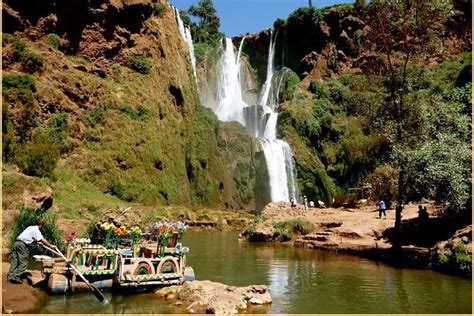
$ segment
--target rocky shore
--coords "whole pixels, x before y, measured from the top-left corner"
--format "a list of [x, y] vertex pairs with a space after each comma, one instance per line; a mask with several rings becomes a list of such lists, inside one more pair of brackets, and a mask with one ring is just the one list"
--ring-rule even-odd
[[[278, 232], [276, 227], [283, 222], [297, 222], [309, 224], [312, 230], [304, 233], [294, 231], [290, 242], [296, 247], [304, 247], [350, 253], [379, 260], [391, 260], [392, 237], [395, 218], [395, 212], [392, 208], [386, 211], [387, 217], [378, 218], [377, 206], [373, 205], [361, 206], [357, 208], [310, 208], [303, 210], [301, 206], [292, 209], [289, 203], [270, 203], [265, 207], [259, 220], [254, 224], [246, 228], [240, 237], [254, 241], [278, 241]], [[437, 267], [439, 253], [447, 253], [449, 257], [454, 252], [449, 249], [462, 248], [465, 259], [472, 258], [472, 239], [471, 235], [472, 225], [458, 231], [454, 228], [445, 228], [450, 225], [448, 220], [440, 218], [433, 205], [428, 206], [430, 222], [424, 228], [418, 220], [418, 205], [410, 204], [405, 206], [402, 216], [403, 252], [403, 265], [421, 267]], [[445, 269], [442, 271], [458, 274], [455, 268], [450, 264], [451, 269]], [[449, 239], [452, 235], [456, 240], [446, 241], [438, 241]], [[462, 237], [462, 245], [458, 244]], [[449, 237], [442, 238], [443, 234]], [[445, 229], [444, 233], [439, 231]]]
[[45, 292], [33, 286], [37, 279], [34, 274], [30, 276], [21, 284], [12, 284], [7, 281], [7, 273], [11, 264], [2, 261], [2, 314], [22, 314], [31, 312], [36, 308], [47, 295]]
[[156, 294], [165, 298], [171, 304], [182, 307], [183, 312], [195, 314], [235, 314], [247, 310], [248, 312], [265, 313], [265, 305], [272, 303], [269, 291], [265, 285], [254, 285], [243, 287], [228, 286], [222, 283], [207, 281], [198, 281], [186, 282], [180, 286], [173, 286], [164, 288], [157, 291]]

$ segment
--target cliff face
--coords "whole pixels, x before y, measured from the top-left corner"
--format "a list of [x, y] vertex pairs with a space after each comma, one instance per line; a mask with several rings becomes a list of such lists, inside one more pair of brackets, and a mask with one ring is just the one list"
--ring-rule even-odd
[[[287, 85], [283, 102], [279, 107], [278, 135], [289, 143], [293, 151], [297, 169], [298, 182], [301, 193], [314, 200], [321, 199], [330, 204], [334, 195], [357, 187], [366, 181], [378, 162], [386, 158], [387, 142], [380, 130], [371, 123], [384, 99], [383, 76], [386, 72], [384, 60], [385, 56], [375, 49], [369, 35], [375, 30], [370, 30], [371, 12], [351, 4], [345, 4], [319, 10], [302, 7], [290, 15], [287, 20], [276, 20], [272, 36], [276, 36], [275, 68], [288, 67], [297, 75]], [[449, 60], [464, 60], [463, 53], [471, 51], [471, 6], [468, 2], [454, 0], [450, 18], [445, 22], [441, 38], [436, 51], [425, 59], [410, 63], [413, 70], [418, 67], [430, 70]], [[264, 79], [271, 33], [269, 29], [246, 36], [243, 51], [261, 83]], [[466, 63], [461, 79], [470, 76], [470, 64]], [[464, 87], [467, 81], [456, 83], [456, 87]], [[234, 43], [240, 43], [242, 36], [234, 38]]]
[[[280, 66], [288, 67], [298, 74], [307, 87], [311, 79], [322, 79], [344, 74], [380, 74], [384, 72], [381, 63], [377, 61], [378, 52], [372, 51], [370, 43], [366, 42], [366, 37], [370, 29], [367, 23], [371, 17], [367, 14], [351, 5], [337, 5], [324, 10], [319, 17], [316, 12], [313, 16], [302, 8], [298, 9], [286, 22], [275, 21], [275, 31], [277, 38], [275, 63]], [[472, 24], [470, 4], [466, 1], [453, 0], [454, 12], [445, 24], [445, 32], [442, 46], [445, 48], [426, 62], [429, 64], [439, 63], [454, 55], [471, 50]], [[257, 71], [260, 78], [265, 75], [265, 71], [267, 49], [270, 38], [270, 30], [265, 30], [258, 33], [246, 36], [246, 43], [243, 50], [249, 57], [252, 65]], [[240, 41], [241, 37], [236, 37], [235, 41]]]
[[[14, 36], [4, 36], [2, 62], [5, 76], [16, 76], [27, 72], [31, 73], [35, 88], [33, 92], [34, 120], [30, 127], [32, 135], [38, 129], [51, 127], [58, 117], [64, 118], [65, 134], [63, 139], [68, 145], [61, 149], [59, 168], [71, 170], [84, 181], [93, 183], [99, 190], [115, 195], [124, 200], [149, 204], [205, 205], [238, 209], [252, 206], [251, 185], [238, 180], [239, 168], [251, 174], [253, 167], [250, 157], [251, 139], [243, 134], [233, 140], [238, 151], [232, 151], [233, 146], [225, 146], [227, 125], [220, 125], [214, 115], [200, 105], [186, 45], [179, 34], [172, 8], [164, 1], [130, 0], [67, 1], [38, 0], [34, 1], [4, 1], [2, 8], [4, 31]], [[12, 88], [7, 94], [4, 90], [4, 113], [14, 126], [12, 139], [20, 144], [21, 119], [20, 115], [27, 105]], [[32, 69], [26, 60], [32, 55], [39, 56], [42, 65]], [[229, 167], [225, 158], [240, 162]]]

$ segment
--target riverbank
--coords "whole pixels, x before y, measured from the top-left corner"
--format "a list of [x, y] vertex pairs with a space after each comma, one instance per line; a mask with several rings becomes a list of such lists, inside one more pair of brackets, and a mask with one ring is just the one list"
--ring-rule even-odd
[[11, 264], [2, 261], [2, 314], [19, 314], [28, 313], [36, 309], [47, 295], [47, 293], [33, 286], [25, 279], [22, 284], [12, 284], [7, 281], [7, 273]]
[[[293, 246], [327, 250], [354, 254], [373, 259], [393, 262], [391, 240], [394, 232], [395, 210], [391, 209], [386, 211], [387, 216], [379, 219], [376, 205], [368, 205], [355, 208], [310, 208], [303, 210], [301, 206], [292, 209], [289, 203], [270, 203], [264, 209], [258, 221], [254, 225], [248, 226], [241, 236], [252, 241], [273, 241], [281, 239], [279, 235], [278, 227], [281, 223], [290, 222], [294, 225], [305, 225], [309, 227], [304, 233], [292, 231], [291, 242]], [[418, 219], [418, 205], [410, 204], [405, 206], [402, 216], [402, 226], [403, 244], [402, 249], [403, 257], [401, 262], [404, 266], [421, 267], [431, 267], [436, 264], [441, 242], [460, 234], [453, 222], [439, 217], [433, 205], [428, 205], [429, 219], [423, 226]], [[466, 257], [472, 258], [472, 239], [464, 239]], [[458, 273], [444, 269], [444, 272]]]

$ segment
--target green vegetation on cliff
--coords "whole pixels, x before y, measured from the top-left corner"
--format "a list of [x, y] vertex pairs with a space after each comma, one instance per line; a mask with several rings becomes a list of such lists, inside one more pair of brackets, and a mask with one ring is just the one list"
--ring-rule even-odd
[[[47, 27], [36, 25], [38, 19], [32, 19], [25, 5], [7, 1], [17, 12], [24, 24], [7, 26], [15, 35], [3, 34], [3, 66], [4, 70], [2, 120], [3, 156], [5, 161], [17, 165], [27, 174], [42, 177], [58, 192], [57, 205], [72, 218], [79, 216], [78, 212], [130, 203], [197, 206], [201, 205], [235, 209], [252, 206], [252, 169], [250, 138], [241, 133], [234, 137], [221, 138], [221, 132], [227, 127], [221, 127], [215, 115], [200, 105], [190, 63], [185, 56], [186, 45], [180, 36], [172, 10], [167, 5], [142, 2], [98, 3], [91, 4], [73, 3], [55, 9], [47, 7], [36, 17], [53, 15], [54, 23]], [[85, 20], [78, 33], [78, 25], [71, 23], [60, 29], [72, 12], [81, 10], [102, 16], [96, 21]], [[218, 30], [218, 22], [200, 25], [212, 33]], [[27, 37], [29, 25], [35, 29], [35, 38]], [[235, 166], [228, 167], [225, 157], [239, 163]]]
[[[324, 187], [332, 188], [332, 182], [338, 187], [340, 193], [346, 192], [351, 188], [370, 183], [378, 197], [392, 199], [391, 193], [379, 187], [383, 186], [387, 188], [397, 180], [395, 172], [380, 186], [376, 180], [381, 167], [392, 162], [400, 149], [389, 146], [390, 136], [385, 118], [389, 109], [383, 105], [387, 96], [384, 90], [384, 78], [378, 76], [356, 75], [345, 75], [335, 79], [320, 81], [312, 81], [309, 88], [313, 95], [298, 90], [294, 97], [283, 104], [280, 119], [281, 134], [292, 145], [298, 167], [298, 177], [302, 191], [305, 195], [327, 198], [328, 194], [320, 191]], [[465, 76], [465, 70], [471, 67], [471, 54], [466, 54], [443, 63], [427, 72], [418, 66], [411, 67], [409, 75], [410, 91], [406, 98], [412, 105], [408, 114], [412, 129], [403, 131], [409, 135], [412, 147], [404, 149], [407, 172], [407, 199], [419, 201], [422, 197], [435, 199], [440, 203], [446, 203], [454, 209], [464, 209], [469, 199], [470, 180], [466, 175], [470, 173], [470, 117], [467, 109], [471, 108], [470, 94], [471, 84], [461, 77]]]

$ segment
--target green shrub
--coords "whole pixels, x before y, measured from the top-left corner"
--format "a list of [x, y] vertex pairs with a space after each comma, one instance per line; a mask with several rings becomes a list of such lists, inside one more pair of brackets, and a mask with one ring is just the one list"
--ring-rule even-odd
[[362, 47], [363, 41], [364, 40], [363, 35], [363, 31], [359, 29], [354, 32], [354, 42], [358, 47]]
[[275, 227], [274, 229], [274, 233], [273, 237], [274, 239], [278, 239], [282, 241], [287, 241], [291, 240], [292, 236], [292, 232], [287, 228], [283, 227]]
[[12, 43], [14, 38], [14, 36], [8, 33], [3, 33], [2, 36], [2, 45], [5, 46], [8, 44]]
[[305, 235], [311, 232], [314, 228], [313, 224], [306, 220], [300, 219], [296, 219], [288, 221], [280, 222], [279, 222], [274, 225], [275, 230], [276, 229], [289, 231], [291, 233], [297, 233]]
[[137, 114], [138, 118], [144, 121], [148, 120], [151, 116], [151, 110], [141, 105], [138, 107]]
[[435, 263], [435, 267], [436, 267], [449, 272], [459, 274], [466, 276], [470, 276], [472, 273], [472, 258], [467, 251], [465, 245], [463, 241], [459, 240], [453, 245], [447, 244], [444, 249], [439, 252], [437, 256], [437, 260]]
[[27, 42], [17, 36], [13, 36], [12, 47], [12, 55], [14, 59], [18, 61], [19, 60], [23, 57], [27, 50], [26, 43]]
[[72, 144], [69, 138], [69, 125], [68, 120], [69, 114], [63, 112], [52, 114], [48, 123], [48, 133], [53, 142], [58, 145], [61, 153], [69, 152], [72, 148]]
[[59, 48], [60, 38], [57, 34], [53, 33], [51, 33], [47, 35], [45, 43], [55, 48]]
[[88, 125], [90, 126], [94, 126], [103, 123], [105, 120], [106, 108], [102, 105], [97, 105], [97, 106], [93, 108], [86, 111], [83, 117], [83, 122]]
[[206, 54], [211, 48], [211, 47], [208, 43], [204, 42], [194, 43], [194, 54], [196, 59], [196, 63], [199, 63], [203, 61]]
[[37, 72], [42, 70], [44, 65], [44, 60], [42, 56], [38, 54], [34, 53], [29, 53], [22, 58], [22, 64], [23, 68], [26, 72], [33, 73]]
[[132, 107], [127, 104], [123, 104], [119, 109], [123, 114], [135, 120], [141, 120], [145, 121], [149, 119], [151, 116], [151, 111], [147, 108], [141, 105], [139, 107], [137, 111], [134, 111]]
[[13, 245], [19, 235], [25, 229], [29, 226], [35, 225], [38, 218], [44, 219], [44, 225], [42, 229], [42, 234], [46, 240], [58, 246], [62, 245], [63, 236], [56, 223], [56, 216], [54, 212], [45, 212], [42, 208], [37, 209], [27, 208], [21, 207], [19, 215], [15, 218], [14, 225], [10, 238], [10, 244]]
[[142, 55], [132, 55], [127, 58], [127, 62], [133, 70], [142, 74], [149, 74], [151, 69], [151, 64], [149, 60], [146, 56]]
[[438, 255], [438, 263], [442, 265], [447, 264], [449, 260], [449, 258], [446, 252], [439, 252]]
[[274, 23], [273, 25], [274, 29], [284, 28], [286, 25], [287, 21], [283, 19], [279, 18], [277, 18]]
[[22, 89], [31, 90], [32, 92], [36, 92], [36, 87], [34, 78], [31, 75], [27, 74], [6, 74], [3, 76], [2, 85], [4, 95], [9, 89]]
[[310, 29], [317, 28], [322, 20], [323, 16], [324, 9], [316, 9], [313, 7], [301, 7], [289, 15], [287, 22], [288, 27], [292, 27], [296, 25], [305, 26]]
[[288, 100], [292, 99], [295, 95], [296, 92], [298, 88], [298, 84], [300, 83], [300, 79], [296, 73], [290, 70], [287, 75], [287, 79], [285, 93], [285, 99]]
[[15, 109], [15, 115], [10, 118], [16, 123], [12, 125], [15, 127], [14, 134], [19, 137], [19, 142], [24, 143], [29, 140], [32, 129], [37, 125], [39, 106], [32, 91], [28, 89], [8, 89], [3, 97], [4, 103], [11, 109]]
[[97, 212], [101, 209], [100, 208], [98, 205], [90, 204], [86, 206], [86, 210], [87, 208], [88, 212], [93, 213], [99, 213]]
[[69, 56], [69, 54], [66, 58], [75, 63], [77, 63], [83, 65], [87, 65], [89, 62], [90, 61], [83, 56], [77, 55]]
[[167, 6], [165, 4], [161, 3], [154, 3], [153, 6], [153, 11], [154, 15], [160, 17], [164, 16], [165, 13], [167, 9]]
[[131, 118], [132, 119], [137, 119], [137, 115], [136, 113], [130, 105], [126, 104], [123, 104], [119, 109], [123, 114]]
[[116, 196], [121, 199], [124, 197], [125, 188], [124, 187], [117, 177], [113, 177], [111, 181], [108, 186], [107, 192], [111, 194], [112, 195]]
[[329, 92], [325, 85], [322, 84], [315, 80], [311, 80], [310, 83], [309, 88], [308, 88], [310, 92], [314, 94], [317, 98], [327, 98], [329, 93]]
[[456, 253], [455, 256], [455, 260], [458, 267], [461, 272], [462, 273], [466, 275], [471, 275], [472, 271], [472, 259], [470, 255], [466, 253], [462, 252], [464, 253]]
[[114, 76], [118, 78], [119, 77], [121, 76], [122, 70], [122, 66], [120, 64], [116, 63], [115, 63], [113, 64], [112, 65], [112, 71]]
[[31, 176], [46, 177], [53, 177], [53, 172], [59, 159], [59, 154], [60, 154], [58, 146], [54, 144], [45, 132], [41, 130], [37, 130], [32, 139], [22, 147], [19, 150], [16, 161], [21, 171], [26, 174]]
[[13, 159], [15, 151], [16, 143], [13, 124], [10, 115], [7, 102], [3, 102], [2, 107], [2, 145], [3, 161], [6, 162], [10, 161]]

